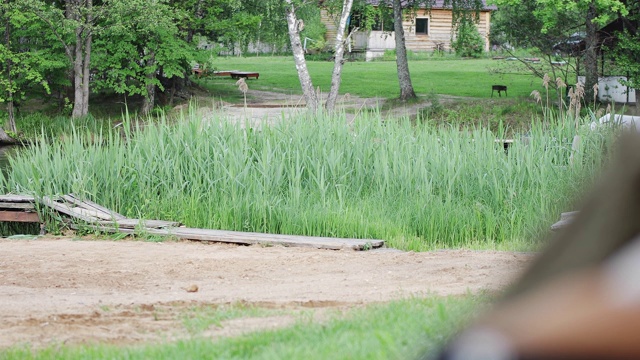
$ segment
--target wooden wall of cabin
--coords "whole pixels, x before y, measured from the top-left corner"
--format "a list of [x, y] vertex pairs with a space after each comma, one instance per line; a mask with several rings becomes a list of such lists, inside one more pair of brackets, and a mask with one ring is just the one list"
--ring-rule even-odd
[[[415, 17], [411, 16], [406, 17], [403, 24], [405, 33], [406, 45], [408, 50], [417, 51], [433, 51], [438, 43], [443, 43], [445, 50], [451, 50], [452, 14], [451, 10], [438, 9], [434, 9], [429, 13], [424, 10], [419, 10]], [[489, 51], [489, 40], [488, 36], [490, 28], [490, 11], [483, 11], [480, 15], [480, 20], [477, 26], [481, 35], [485, 41], [485, 51]], [[429, 28], [428, 35], [420, 34], [416, 34], [415, 18], [429, 18]]]
[[[452, 10], [434, 9], [429, 14], [424, 10], [418, 10], [416, 18], [429, 18], [429, 35], [415, 34], [415, 19], [412, 17], [406, 17], [404, 23], [407, 50], [416, 51], [433, 51], [438, 42], [444, 43], [445, 50], [451, 50]], [[326, 43], [326, 49], [333, 49], [337, 31], [336, 17], [329, 14], [326, 9], [321, 9], [321, 20], [325, 25], [327, 30], [325, 35]], [[482, 11], [480, 15], [480, 20], [477, 25], [480, 33], [485, 42], [485, 51], [489, 51], [489, 41], [490, 21], [491, 11]]]

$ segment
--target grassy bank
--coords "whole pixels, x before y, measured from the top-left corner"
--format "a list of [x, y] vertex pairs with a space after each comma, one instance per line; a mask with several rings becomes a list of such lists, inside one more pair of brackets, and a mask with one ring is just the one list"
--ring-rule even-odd
[[[337, 313], [326, 321], [316, 322], [310, 317], [301, 316], [294, 326], [279, 330], [257, 332], [234, 338], [227, 338], [213, 341], [194, 333], [192, 339], [166, 343], [121, 347], [106, 345], [90, 345], [79, 347], [57, 346], [37, 351], [21, 348], [15, 348], [0, 352], [0, 358], [8, 360], [15, 359], [176, 359], [334, 359], [412, 359], [423, 353], [433, 351], [457, 328], [461, 321], [468, 319], [476, 305], [484, 300], [478, 297], [459, 298], [432, 298], [395, 301], [387, 304], [373, 305], [346, 313]], [[219, 315], [210, 312], [201, 314], [202, 321], [206, 321], [208, 316], [215, 317]]]
[[[496, 84], [508, 85], [508, 97], [526, 97], [534, 90], [542, 91], [540, 80], [518, 67], [517, 62], [506, 62], [502, 60], [480, 59], [470, 60], [422, 60], [409, 62], [412, 81], [416, 93], [421, 94], [432, 93], [459, 96], [487, 98], [491, 97], [491, 85]], [[395, 98], [399, 96], [399, 88], [395, 61], [378, 61], [376, 62], [348, 62], [344, 64], [340, 92], [365, 97]], [[255, 71], [260, 73], [260, 79], [248, 81], [250, 89], [258, 89], [269, 90], [273, 88], [285, 90], [296, 94], [301, 92], [300, 85], [293, 59], [289, 57], [255, 57], [243, 58], [232, 57], [216, 59], [216, 67], [220, 70], [232, 70]], [[314, 84], [323, 92], [329, 92], [333, 63], [329, 61], [308, 61], [307, 65]], [[227, 86], [236, 82], [231, 79], [212, 78], [210, 81], [216, 86]], [[497, 73], [491, 70], [500, 67], [502, 73]]]
[[583, 149], [573, 166], [568, 166], [571, 140], [575, 131], [570, 125], [534, 125], [528, 137], [516, 141], [507, 154], [495, 140], [503, 135], [482, 129], [466, 131], [427, 125], [413, 125], [406, 121], [383, 121], [374, 114], [365, 115], [351, 126], [341, 117], [297, 117], [260, 130], [242, 130], [224, 118], [200, 119], [194, 116], [174, 124], [162, 123], [145, 127], [145, 131], [127, 131], [123, 137], [116, 134], [85, 136], [79, 131], [61, 141], [42, 140], [11, 159], [12, 171], [2, 181], [2, 191], [40, 195], [75, 193], [92, 199], [129, 217], [176, 220], [193, 227], [289, 234], [386, 239], [389, 246], [410, 250], [422, 250], [447, 247], [520, 248], [527, 245], [541, 224], [546, 226], [565, 210], [571, 194], [581, 187], [602, 161], [603, 135], [588, 131], [583, 134]]

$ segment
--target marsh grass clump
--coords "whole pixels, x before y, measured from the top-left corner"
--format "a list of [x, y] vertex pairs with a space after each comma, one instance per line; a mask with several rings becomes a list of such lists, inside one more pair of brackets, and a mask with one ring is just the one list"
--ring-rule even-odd
[[609, 139], [605, 134], [587, 131], [583, 137], [580, 158], [573, 166], [568, 166], [572, 136], [582, 130], [571, 124], [533, 124], [526, 141], [516, 141], [507, 152], [495, 140], [505, 135], [481, 128], [459, 129], [411, 123], [408, 119], [399, 121], [383, 120], [379, 114], [362, 113], [354, 123], [348, 123], [343, 115], [299, 115], [259, 129], [241, 126], [222, 117], [203, 120], [193, 113], [174, 123], [161, 120], [136, 131], [136, 124], [125, 124], [123, 134], [95, 134], [92, 141], [85, 141], [87, 133], [75, 130], [63, 141], [52, 141], [44, 135], [38, 142], [10, 159], [12, 171], [2, 179], [2, 191], [43, 195], [75, 193], [102, 204], [128, 217], [179, 221], [191, 227], [304, 235], [386, 239], [389, 246], [412, 250], [467, 246], [513, 248], [531, 240], [541, 224], [550, 224], [566, 207], [571, 197], [586, 184], [605, 158], [601, 150]]

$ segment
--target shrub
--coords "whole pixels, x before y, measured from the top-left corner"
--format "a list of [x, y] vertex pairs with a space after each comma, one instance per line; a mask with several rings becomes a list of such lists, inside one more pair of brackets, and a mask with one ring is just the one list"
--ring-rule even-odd
[[469, 20], [463, 20], [458, 26], [455, 40], [452, 41], [452, 47], [455, 51], [457, 55], [464, 57], [473, 57], [478, 58], [483, 54], [484, 42], [475, 24]]

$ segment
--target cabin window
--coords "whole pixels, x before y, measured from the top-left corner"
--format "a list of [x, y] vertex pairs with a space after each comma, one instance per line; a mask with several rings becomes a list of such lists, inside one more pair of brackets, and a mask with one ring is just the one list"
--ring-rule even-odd
[[415, 23], [415, 34], [418, 35], [428, 35], [429, 33], [429, 19], [427, 18], [416, 18]]

